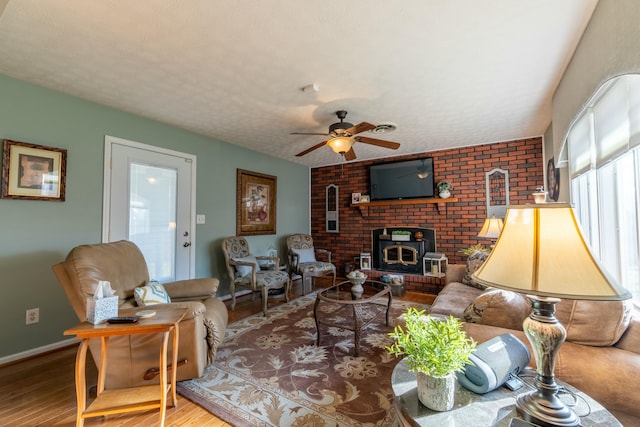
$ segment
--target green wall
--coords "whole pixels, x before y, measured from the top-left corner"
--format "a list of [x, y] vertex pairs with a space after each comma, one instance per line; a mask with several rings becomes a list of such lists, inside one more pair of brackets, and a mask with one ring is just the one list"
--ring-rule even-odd
[[[235, 234], [235, 217], [236, 167], [277, 176], [277, 235], [248, 237], [253, 252], [264, 255], [272, 242], [278, 246], [280, 255], [284, 254], [284, 240], [287, 234], [309, 231], [309, 171], [307, 167], [268, 156], [180, 129], [79, 99], [0, 75], [0, 139], [8, 139], [67, 149], [67, 181], [65, 202], [0, 199], [0, 358], [56, 343], [66, 339], [62, 334], [63, 330], [77, 323], [77, 319], [51, 269], [52, 265], [64, 259], [69, 250], [79, 244], [96, 243], [101, 241], [104, 136], [108, 135], [197, 155], [197, 214], [206, 214], [206, 224], [196, 226], [196, 277], [217, 277], [222, 280], [218, 295], [228, 295], [228, 279], [220, 246], [222, 238]], [[40, 307], [40, 323], [25, 326], [25, 310]]]

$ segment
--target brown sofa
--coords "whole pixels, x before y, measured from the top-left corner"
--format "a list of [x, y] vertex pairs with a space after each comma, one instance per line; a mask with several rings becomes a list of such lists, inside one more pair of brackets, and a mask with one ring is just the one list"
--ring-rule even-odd
[[[86, 297], [92, 296], [98, 280], [108, 280], [118, 296], [119, 310], [138, 307], [134, 298], [134, 289], [149, 282], [149, 274], [143, 254], [133, 242], [120, 241], [111, 243], [84, 245], [72, 249], [64, 261], [52, 267], [80, 321], [86, 320]], [[187, 312], [180, 324], [178, 360], [186, 359], [187, 363], [178, 367], [177, 379], [182, 380], [200, 377], [205, 367], [213, 361], [216, 349], [223, 339], [228, 319], [228, 312], [224, 303], [215, 297], [219, 283], [218, 279], [202, 278], [165, 283], [164, 286], [171, 299], [171, 303], [146, 306], [147, 309], [159, 310], [170, 308], [184, 308]], [[159, 364], [158, 350], [161, 342], [161, 334], [151, 334], [111, 338], [109, 345], [109, 367], [106, 380], [106, 388], [122, 388], [159, 382], [158, 376], [145, 380], [146, 371], [157, 369]], [[100, 342], [92, 339], [90, 350], [96, 364], [100, 364]]]
[[[598, 401], [612, 413], [626, 426], [640, 426], [640, 394], [637, 389], [640, 379], [640, 311], [631, 301], [617, 302], [564, 300], [557, 304], [556, 316], [567, 330], [567, 339], [561, 347], [556, 361], [555, 372], [556, 376], [586, 393]], [[466, 321], [465, 330], [478, 342], [483, 342], [495, 336], [507, 333], [513, 334], [530, 347], [529, 341], [522, 331], [522, 323], [531, 311], [530, 301], [524, 295], [493, 289], [482, 289], [469, 281], [469, 273], [465, 265], [448, 265], [446, 285], [435, 300], [430, 310], [431, 314], [452, 315]], [[532, 355], [531, 366], [535, 368], [535, 361]]]

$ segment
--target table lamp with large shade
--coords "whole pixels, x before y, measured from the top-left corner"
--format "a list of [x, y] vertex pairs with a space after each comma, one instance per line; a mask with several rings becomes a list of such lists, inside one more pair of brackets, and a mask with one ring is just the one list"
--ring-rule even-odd
[[630, 293], [618, 285], [615, 280], [602, 269], [591, 253], [582, 235], [571, 205], [557, 203], [510, 206], [507, 210], [501, 235], [487, 260], [473, 275], [474, 280], [484, 285], [526, 294], [532, 302], [532, 312], [523, 324], [523, 329], [531, 343], [536, 361], [537, 371], [535, 382], [536, 390], [517, 396], [516, 409], [525, 420], [541, 426], [580, 426], [580, 420], [573, 410], [567, 407], [557, 396], [558, 388], [554, 378], [555, 357], [566, 336], [565, 329], [554, 316], [556, 304], [561, 298], [591, 300], [623, 300], [631, 298]]

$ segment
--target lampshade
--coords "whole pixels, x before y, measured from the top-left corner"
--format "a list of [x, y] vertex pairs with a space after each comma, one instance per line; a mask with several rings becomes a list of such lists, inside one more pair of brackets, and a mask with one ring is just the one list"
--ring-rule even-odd
[[353, 138], [349, 137], [339, 136], [341, 137], [336, 137], [331, 139], [327, 141], [327, 145], [331, 147], [333, 151], [339, 154], [344, 154], [350, 150], [355, 141]]
[[621, 300], [631, 298], [630, 293], [616, 283], [616, 280], [603, 270], [592, 255], [583, 237], [570, 205], [566, 204], [537, 204], [508, 207], [502, 232], [490, 256], [473, 276], [476, 281], [485, 285], [533, 295], [562, 298], [598, 300]]
[[501, 218], [497, 218], [494, 216], [490, 218], [486, 218], [484, 223], [477, 237], [495, 239], [499, 237], [503, 227], [503, 221]]

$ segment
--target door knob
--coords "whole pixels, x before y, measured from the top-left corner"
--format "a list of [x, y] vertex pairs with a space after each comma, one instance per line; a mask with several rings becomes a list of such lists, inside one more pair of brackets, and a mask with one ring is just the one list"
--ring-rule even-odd
[[191, 242], [184, 242], [183, 244], [183, 248], [184, 246], [185, 248], [191, 246]]

